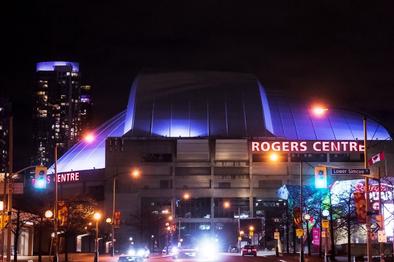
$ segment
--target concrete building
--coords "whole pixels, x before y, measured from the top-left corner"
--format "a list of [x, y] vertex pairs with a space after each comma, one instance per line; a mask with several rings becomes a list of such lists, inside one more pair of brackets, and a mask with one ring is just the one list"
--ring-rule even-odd
[[[143, 74], [137, 77], [131, 88], [127, 109], [96, 130], [96, 142], [90, 145], [80, 142], [68, 151], [59, 161], [59, 172], [82, 170], [104, 169], [104, 209], [107, 216], [112, 217], [114, 180], [116, 185], [116, 209], [121, 212], [120, 228], [115, 231], [118, 246], [132, 238], [149, 244], [163, 246], [171, 239], [180, 240], [199, 235], [213, 234], [221, 239], [224, 246], [236, 244], [240, 229], [250, 236], [252, 242], [267, 245], [273, 238], [272, 233], [275, 228], [285, 231], [286, 203], [279, 198], [277, 192], [282, 185], [298, 185], [301, 173], [305, 185], [314, 185], [314, 167], [320, 165], [347, 168], [362, 168], [364, 159], [362, 115], [349, 111], [330, 109], [325, 116], [318, 118], [311, 114], [309, 106], [302, 101], [297, 101], [268, 92], [254, 76], [248, 74], [213, 72], [183, 72], [175, 73]], [[391, 176], [393, 151], [390, 134], [382, 125], [371, 119], [367, 120], [368, 149], [370, 153], [384, 151], [386, 155], [386, 175]], [[329, 184], [334, 181], [355, 178], [355, 175], [330, 175]], [[277, 153], [275, 162], [269, 160], [273, 151]], [[254, 227], [254, 235], [249, 234], [249, 225]], [[136, 179], [132, 174], [137, 169], [140, 175]]]

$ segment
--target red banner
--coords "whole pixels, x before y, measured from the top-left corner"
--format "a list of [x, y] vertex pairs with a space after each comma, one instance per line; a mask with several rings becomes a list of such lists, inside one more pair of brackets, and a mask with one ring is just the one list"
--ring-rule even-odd
[[316, 246], [320, 246], [320, 228], [316, 228], [316, 227], [312, 229], [312, 244]]
[[365, 223], [366, 221], [366, 203], [365, 194], [360, 192], [354, 192], [354, 198], [356, 210], [357, 217], [360, 223]]

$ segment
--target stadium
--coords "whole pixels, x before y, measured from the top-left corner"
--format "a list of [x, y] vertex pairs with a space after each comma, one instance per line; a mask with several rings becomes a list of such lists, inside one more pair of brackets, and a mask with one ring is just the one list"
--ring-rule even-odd
[[[137, 76], [131, 86], [128, 103], [124, 110], [95, 130], [95, 141], [90, 144], [79, 142], [58, 160], [58, 173], [77, 173], [78, 181], [66, 181], [62, 183], [63, 197], [80, 192], [96, 191], [107, 216], [111, 217], [114, 211], [121, 211], [120, 227], [115, 232], [116, 243], [125, 243], [131, 238], [150, 243], [154, 246], [165, 246], [171, 239], [182, 240], [191, 235], [211, 233], [222, 239], [223, 246], [237, 245], [238, 241], [247, 241], [269, 247], [273, 240], [273, 232], [278, 229], [284, 242], [291, 235], [287, 202], [278, 197], [278, 190], [284, 185], [299, 185], [299, 178], [301, 173], [304, 185], [314, 185], [314, 166], [322, 166], [344, 168], [364, 168], [364, 149], [363, 114], [337, 109], [329, 109], [325, 115], [320, 117], [313, 115], [305, 101], [296, 101], [264, 87], [254, 75], [242, 73], [224, 72], [168, 72], [164, 73], [144, 73]], [[382, 172], [390, 177], [392, 151], [391, 136], [387, 129], [375, 120], [367, 118], [368, 155], [384, 150], [387, 162]], [[333, 175], [329, 173], [328, 183], [361, 177], [358, 175]], [[133, 170], [138, 170], [140, 175], [137, 179], [130, 175]], [[277, 152], [277, 158], [273, 161], [271, 152]], [[117, 191], [114, 201], [113, 187]], [[253, 224], [253, 233], [248, 229]], [[245, 236], [240, 236], [240, 231], [245, 232]], [[111, 245], [108, 237], [106, 245]]]

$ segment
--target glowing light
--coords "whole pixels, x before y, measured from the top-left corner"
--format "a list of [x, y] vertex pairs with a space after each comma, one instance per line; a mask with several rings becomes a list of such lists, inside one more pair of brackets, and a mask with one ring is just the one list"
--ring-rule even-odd
[[311, 216], [309, 214], [305, 214], [304, 217], [304, 219], [308, 221], [309, 219], [310, 221]]
[[168, 219], [170, 221], [174, 220], [173, 219], [173, 216], [169, 216]]
[[94, 213], [93, 217], [96, 221], [100, 220], [102, 215], [100, 214], [102, 213], [97, 212], [95, 213]]
[[244, 231], [242, 229], [239, 233], [240, 235], [244, 235]]
[[136, 168], [134, 168], [131, 173], [131, 176], [134, 178], [139, 178], [141, 174], [140, 170]]
[[226, 201], [223, 203], [223, 207], [226, 208], [230, 208], [231, 205], [229, 201]]
[[53, 216], [53, 212], [50, 210], [46, 210], [44, 214], [45, 217], [47, 218], [51, 218]]
[[318, 117], [322, 117], [328, 110], [329, 109], [321, 105], [315, 105], [313, 106], [312, 106], [311, 110], [314, 115]]
[[95, 137], [94, 134], [90, 133], [86, 134], [84, 137], [84, 141], [89, 144], [93, 143], [95, 141]]
[[183, 195], [183, 199], [186, 200], [190, 199], [190, 194], [188, 193], [184, 193]]
[[56, 66], [71, 66], [73, 72], [78, 72], [79, 70], [79, 64], [75, 62], [59, 61], [47, 61], [45, 62], [40, 62], [36, 64], [36, 71], [54, 71]]
[[322, 211], [322, 215], [326, 217], [329, 216], [329, 210], [326, 210], [326, 209]]
[[279, 155], [276, 153], [272, 152], [271, 154], [270, 152], [269, 159], [270, 161], [275, 162], [279, 160]]
[[108, 217], [107, 219], [106, 217], [106, 223], [109, 223], [109, 225], [112, 221], [112, 219]]
[[249, 226], [249, 231], [254, 231], [255, 227], [254, 229], [254, 226]]

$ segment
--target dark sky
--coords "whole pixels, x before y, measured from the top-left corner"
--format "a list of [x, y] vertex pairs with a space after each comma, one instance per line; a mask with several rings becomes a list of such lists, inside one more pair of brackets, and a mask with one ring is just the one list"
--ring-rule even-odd
[[173, 70], [222, 70], [254, 73], [269, 90], [277, 90], [307, 101], [319, 99], [334, 107], [350, 107], [373, 115], [392, 131], [394, 130], [394, 91], [394, 28], [393, 1], [255, 1], [201, 1], [127, 1], [123, 3], [112, 1], [28, 1], [3, 8], [0, 18], [1, 26], [2, 57], [0, 77], [1, 95], [10, 97], [14, 101], [17, 163], [28, 162], [30, 140], [31, 102], [35, 62], [46, 60], [69, 60], [79, 62], [84, 82], [93, 85], [95, 104], [95, 122], [100, 123], [126, 107], [129, 87], [137, 73], [146, 69]]

